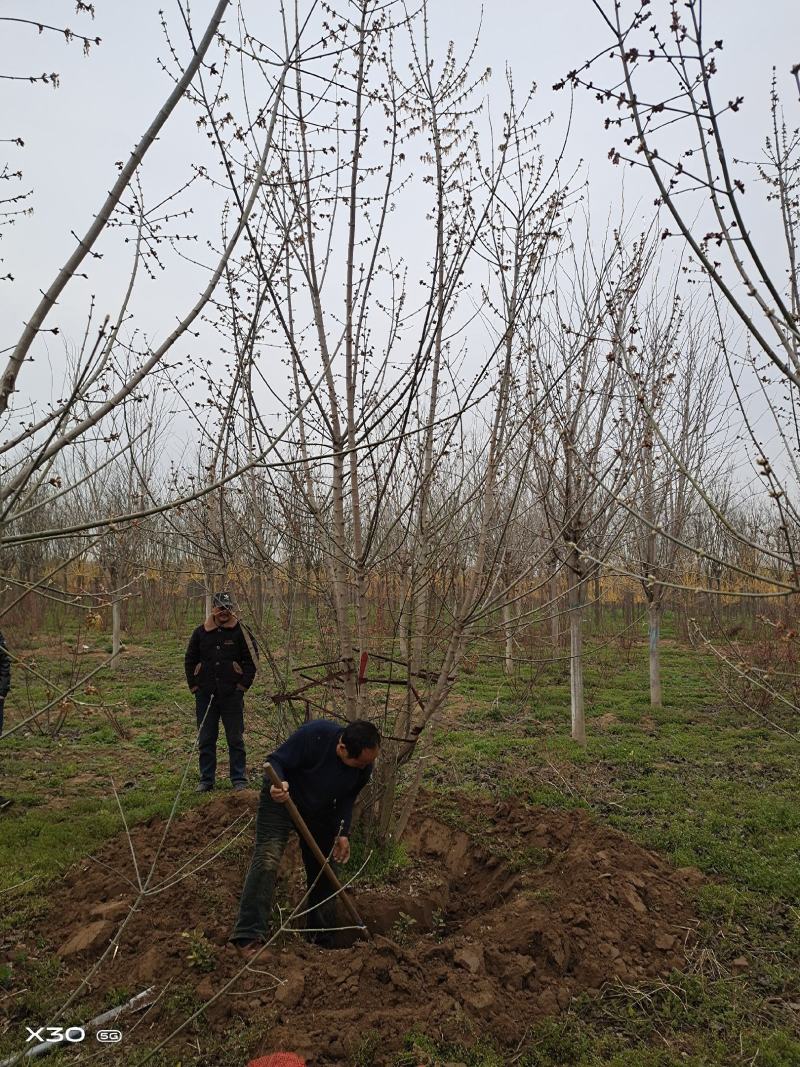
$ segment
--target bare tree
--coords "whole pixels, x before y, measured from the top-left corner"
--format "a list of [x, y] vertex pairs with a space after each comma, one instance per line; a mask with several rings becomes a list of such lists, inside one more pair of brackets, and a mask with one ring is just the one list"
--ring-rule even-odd
[[542, 409], [534, 469], [554, 555], [569, 577], [567, 593], [570, 634], [571, 736], [582, 745], [586, 738], [583, 675], [583, 622], [590, 579], [619, 536], [617, 499], [635, 474], [631, 461], [633, 412], [625, 401], [627, 392], [622, 353], [628, 342], [632, 308], [645, 271], [650, 247], [646, 238], [634, 243], [630, 251], [624, 248], [619, 232], [611, 233], [596, 262], [589, 250], [574, 258], [568, 278], [556, 277], [549, 311], [534, 310], [528, 326], [528, 393]]
[[[736, 372], [731, 375], [745, 430], [753, 445], [752, 461], [779, 516], [779, 523], [787, 534], [796, 521], [796, 469], [797, 423], [794, 417], [800, 380], [799, 281], [797, 255], [798, 211], [797, 185], [800, 165], [797, 136], [785, 125], [777, 82], [772, 80], [771, 117], [764, 158], [753, 165], [731, 155], [728, 127], [742, 107], [742, 96], [720, 102], [714, 87], [721, 60], [722, 39], [708, 35], [703, 0], [689, 0], [682, 9], [672, 3], [669, 18], [662, 21], [649, 3], [613, 4], [592, 0], [612, 40], [596, 58], [570, 73], [556, 88], [569, 84], [589, 89], [599, 100], [616, 105], [604, 124], [623, 139], [608, 152], [613, 163], [646, 167], [658, 191], [658, 202], [668, 220], [661, 230], [662, 240], [680, 236], [709, 285], [716, 304], [730, 309], [752, 343], [753, 380], [763, 386], [764, 413], [774, 421], [778, 439], [772, 449], [766, 448], [751, 406], [742, 403]], [[777, 270], [746, 219], [745, 190], [758, 191], [758, 184], [750, 181], [754, 166], [777, 210], [777, 222], [787, 255]], [[618, 63], [619, 81], [600, 85], [589, 75], [601, 57], [611, 54]], [[796, 573], [797, 546], [786, 536], [780, 553]], [[722, 351], [732, 373], [735, 357], [725, 344]], [[788, 488], [781, 472], [785, 464], [793, 484]]]
[[[67, 45], [79, 43], [84, 55], [88, 56], [92, 48], [101, 44], [101, 38], [76, 32], [68, 26], [55, 26], [34, 17], [25, 18], [17, 16], [0, 15], [0, 23], [15, 43], [27, 36], [57, 35]], [[34, 191], [31, 187], [19, 192], [12, 192], [23, 180], [23, 170], [7, 159], [0, 162], [0, 190], [10, 189], [8, 195], [0, 195], [0, 238], [3, 228], [15, 225], [20, 219], [33, 213], [32, 200]], [[32, 73], [4, 70], [0, 74], [2, 81], [23, 82], [36, 86], [59, 87], [61, 75], [56, 72]], [[0, 143], [11, 146], [16, 155], [24, 149], [26, 144], [23, 130], [18, 127], [12, 130], [4, 129]], [[87, 15], [94, 20], [95, 12], [94, 5], [78, 0], [75, 13], [79, 16]], [[0, 276], [0, 281], [14, 282], [14, 275], [10, 272]]]
[[[635, 395], [639, 418], [636, 495], [627, 498], [633, 520], [633, 557], [625, 567], [640, 578], [648, 609], [650, 700], [653, 706], [661, 706], [660, 632], [665, 600], [673, 586], [683, 584], [679, 564], [692, 563], [692, 554], [684, 550], [691, 518], [700, 503], [692, 484], [712, 482], [719, 467], [724, 438], [714, 439], [719, 419], [720, 384], [716, 369], [717, 346], [707, 324], [690, 305], [686, 310], [676, 292], [673, 296], [671, 314], [665, 315], [665, 294], [656, 291], [636, 314], [635, 337], [628, 346], [624, 361]], [[663, 436], [671, 442], [669, 453], [660, 445]]]

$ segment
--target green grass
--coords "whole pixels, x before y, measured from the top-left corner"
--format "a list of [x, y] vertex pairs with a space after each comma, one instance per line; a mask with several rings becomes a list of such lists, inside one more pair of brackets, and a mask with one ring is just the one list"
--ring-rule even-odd
[[368, 840], [356, 829], [351, 840], [351, 854], [348, 863], [342, 866], [342, 873], [348, 878], [352, 878], [357, 871], [361, 871], [359, 882], [367, 884], [383, 883], [395, 872], [407, 866], [410, 862], [405, 847], [399, 842], [391, 841], [382, 847]]
[[[596, 806], [610, 821], [645, 844], [666, 853], [677, 866], [696, 865], [709, 874], [723, 876], [744, 888], [800, 904], [800, 792], [795, 771], [799, 742], [761, 724], [745, 722], [733, 709], [711, 704], [707, 677], [700, 654], [669, 646], [663, 650], [665, 707], [652, 710], [649, 704], [646, 653], [642, 648], [638, 664], [616, 664], [606, 648], [587, 660], [586, 685], [589, 741], [583, 750], [568, 737], [569, 691], [567, 680], [553, 681], [557, 667], [536, 688], [533, 701], [523, 706], [515, 702], [512, 690], [496, 670], [464, 680], [457, 692], [471, 703], [462, 721], [470, 728], [441, 730], [436, 747], [442, 763], [455, 770], [468, 787], [486, 788], [487, 777], [501, 795], [518, 790], [530, 802], [554, 803], [553, 792], [559, 793], [561, 804]], [[546, 768], [548, 761], [568, 770], [576, 793], [537, 781], [536, 768]], [[580, 769], [602, 767], [613, 789], [614, 807], [605, 806], [602, 792], [593, 792], [592, 777], [580, 782]], [[609, 715], [615, 719], [594, 731], [593, 721]]]
[[145, 682], [130, 687], [127, 692], [127, 702], [131, 708], [143, 708], [158, 707], [164, 700], [164, 686], [156, 682]]
[[[708, 877], [695, 900], [700, 922], [697, 969], [634, 991], [615, 986], [576, 1001], [563, 1016], [533, 1024], [515, 1063], [527, 1067], [800, 1067], [796, 1007], [800, 1000], [800, 794], [797, 741], [728, 705], [713, 689], [715, 662], [672, 641], [663, 646], [664, 708], [650, 709], [645, 642], [624, 649], [602, 634], [588, 641], [585, 683], [589, 740], [584, 750], [569, 739], [569, 667], [563, 659], [506, 680], [500, 658], [483, 660], [475, 652], [456, 690], [457, 721], [448, 715], [435, 740], [426, 784], [442, 818], [474, 834], [483, 829], [460, 799], [464, 792], [554, 807], [584, 807], [678, 866], [698, 866]], [[182, 677], [183, 635], [157, 634], [138, 638], [116, 672], [97, 675], [96, 692], [75, 694], [88, 704], [71, 710], [57, 738], [30, 732], [0, 742], [1, 791], [17, 800], [4, 814], [0, 842], [0, 891], [24, 882], [1, 898], [0, 933], [36, 931], [47, 904], [48, 881], [122, 829], [109, 781], [113, 777], [130, 824], [168, 812], [192, 744], [195, 711]], [[438, 1045], [430, 1035], [411, 1034], [394, 1067], [453, 1064], [494, 1067], [508, 1063], [508, 1052], [478, 1039], [463, 1046]], [[248, 699], [248, 741], [251, 765], [273, 746], [277, 727], [269, 694], [274, 687], [262, 657], [262, 671]], [[400, 846], [372, 851], [356, 833], [348, 873], [366, 863], [363, 879], [379, 884], [409, 860]], [[58, 962], [43, 960], [29, 975], [25, 1006], [45, 1012], [58, 980]], [[38, 681], [27, 690], [17, 684], [7, 709], [9, 725], [48, 697], [47, 687]], [[352, 1067], [385, 1063], [376, 1035], [362, 1034], [350, 1050]], [[33, 651], [47, 676], [66, 685], [75, 674], [70, 657]], [[245, 1063], [256, 1032], [234, 1023], [216, 1036], [221, 1056], [229, 1038]], [[520, 849], [504, 857], [520, 869], [548, 861], [540, 850]], [[174, 991], [176, 1019], [195, 1002], [188, 986]], [[0, 971], [0, 992], [14, 983], [14, 957]], [[195, 805], [193, 761], [183, 805]], [[101, 708], [87, 705], [111, 705], [125, 737]], [[785, 715], [779, 721], [790, 732], [800, 725]], [[743, 972], [730, 965], [741, 956], [748, 962]], [[0, 1053], [14, 1048], [0, 1037]], [[155, 1061], [175, 1064], [174, 1054]]]
[[[647, 846], [662, 852], [676, 866], [696, 866], [710, 877], [697, 891], [696, 904], [701, 917], [700, 946], [716, 963], [712, 974], [678, 975], [637, 992], [614, 988], [576, 1002], [565, 1016], [532, 1027], [528, 1048], [515, 1062], [528, 1067], [665, 1067], [746, 1064], [798, 1067], [797, 1006], [800, 1002], [800, 792], [796, 770], [799, 742], [722, 703], [709, 682], [715, 665], [696, 652], [668, 644], [662, 651], [665, 706], [654, 710], [649, 705], [646, 651], [643, 641], [627, 663], [609, 648], [589, 649], [585, 681], [589, 741], [583, 750], [569, 739], [569, 682], [561, 663], [541, 673], [529, 695], [523, 679], [509, 685], [494, 665], [463, 680], [457, 690], [467, 705], [458, 727], [440, 731], [436, 787], [442, 814], [464, 829], [471, 830], [456, 802], [449, 800], [454, 776], [465, 789], [547, 805], [584, 806]], [[472, 1067], [490, 1067], [503, 1062], [503, 1051], [479, 1044], [468, 1049], [432, 1045], [428, 1039], [413, 1039], [417, 1051], [397, 1061], [401, 1067], [422, 1050], [418, 1063], [460, 1062]], [[745, 973], [734, 976], [730, 963], [741, 956], [749, 962]]]

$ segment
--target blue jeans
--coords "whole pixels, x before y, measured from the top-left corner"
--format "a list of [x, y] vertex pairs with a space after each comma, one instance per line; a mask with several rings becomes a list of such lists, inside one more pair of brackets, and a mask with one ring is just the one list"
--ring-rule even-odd
[[201, 782], [214, 785], [216, 770], [216, 750], [220, 720], [223, 725], [229, 752], [230, 779], [233, 784], [247, 784], [246, 756], [243, 738], [244, 724], [244, 694], [239, 690], [224, 699], [199, 690], [195, 695], [198, 736], [200, 775]]
[[[265, 776], [257, 817], [255, 847], [240, 899], [239, 914], [230, 940], [240, 942], [265, 940], [278, 868], [291, 832], [296, 829], [284, 805], [275, 803], [270, 796], [270, 780]], [[334, 938], [330, 931], [337, 927], [335, 897], [323, 903], [334, 890], [302, 836], [298, 835], [309, 894], [301, 910], [311, 909], [305, 917], [305, 926], [310, 939], [321, 945], [329, 946]], [[334, 814], [321, 816], [304, 816], [307, 825], [324, 856], [329, 857], [339, 831], [339, 823]], [[329, 861], [335, 872], [335, 864]]]

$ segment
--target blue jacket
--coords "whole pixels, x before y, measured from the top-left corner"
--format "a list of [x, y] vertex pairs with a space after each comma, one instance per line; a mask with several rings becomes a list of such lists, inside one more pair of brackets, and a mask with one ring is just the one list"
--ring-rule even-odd
[[267, 758], [279, 778], [289, 783], [290, 796], [303, 816], [315, 820], [328, 817], [344, 825], [340, 832], [346, 837], [349, 833], [354, 799], [371, 777], [371, 768], [352, 768], [344, 764], [335, 751], [344, 727], [328, 720], [318, 719], [305, 724], [298, 729]]

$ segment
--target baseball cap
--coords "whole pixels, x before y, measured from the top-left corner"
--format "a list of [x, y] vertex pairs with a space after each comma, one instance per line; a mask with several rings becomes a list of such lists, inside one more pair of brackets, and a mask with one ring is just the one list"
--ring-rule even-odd
[[233, 611], [234, 607], [234, 601], [228, 592], [218, 592], [213, 595], [212, 600], [212, 609], [224, 609], [228, 611]]

